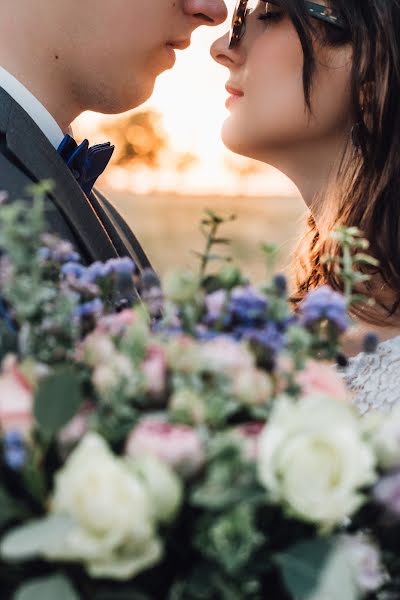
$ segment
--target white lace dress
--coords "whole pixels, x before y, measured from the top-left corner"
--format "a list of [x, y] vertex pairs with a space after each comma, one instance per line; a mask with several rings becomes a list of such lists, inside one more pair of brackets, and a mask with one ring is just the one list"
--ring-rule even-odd
[[400, 336], [395, 337], [380, 343], [375, 354], [361, 353], [350, 359], [349, 365], [343, 372], [344, 379], [354, 395], [354, 402], [362, 415], [372, 410], [390, 411], [393, 406], [400, 402]]

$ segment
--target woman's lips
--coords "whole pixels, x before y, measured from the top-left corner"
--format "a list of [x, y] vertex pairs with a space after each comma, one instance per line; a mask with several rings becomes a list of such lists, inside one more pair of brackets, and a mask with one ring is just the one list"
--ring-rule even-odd
[[228, 109], [232, 107], [238, 100], [244, 96], [244, 92], [240, 90], [229, 85], [226, 85], [226, 89], [229, 94], [230, 94], [225, 103], [226, 108]]

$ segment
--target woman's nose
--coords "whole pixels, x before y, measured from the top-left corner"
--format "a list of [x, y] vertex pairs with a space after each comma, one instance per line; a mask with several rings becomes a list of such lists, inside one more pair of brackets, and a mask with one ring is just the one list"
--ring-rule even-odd
[[198, 26], [203, 25], [214, 26], [222, 24], [227, 19], [227, 8], [223, 0], [184, 0], [184, 12], [189, 15], [195, 18], [198, 23]]
[[231, 68], [235, 65], [240, 65], [243, 61], [241, 49], [239, 48], [229, 49], [229, 40], [230, 36], [228, 31], [226, 34], [216, 40], [212, 45], [210, 49], [210, 53], [213, 59], [220, 64], [228, 68]]

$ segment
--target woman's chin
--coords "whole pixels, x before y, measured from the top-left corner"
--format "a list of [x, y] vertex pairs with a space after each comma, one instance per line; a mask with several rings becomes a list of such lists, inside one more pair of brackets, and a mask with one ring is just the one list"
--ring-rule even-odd
[[236, 154], [248, 157], [254, 157], [252, 151], [251, 144], [241, 134], [238, 128], [232, 123], [230, 117], [225, 122], [222, 129], [221, 134], [221, 138], [223, 143], [227, 149]]
[[221, 138], [224, 145], [231, 151], [236, 153], [237, 149], [240, 145], [240, 136], [237, 128], [233, 122], [232, 124], [232, 119], [230, 116], [224, 123], [221, 132]]

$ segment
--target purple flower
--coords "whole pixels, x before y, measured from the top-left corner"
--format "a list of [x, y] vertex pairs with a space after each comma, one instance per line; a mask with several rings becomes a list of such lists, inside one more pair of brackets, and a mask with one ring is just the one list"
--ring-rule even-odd
[[346, 330], [349, 326], [349, 319], [347, 313], [347, 305], [345, 297], [341, 294], [336, 292], [328, 286], [324, 285], [309, 293], [300, 305], [300, 313], [305, 326], [309, 326], [322, 320], [326, 319], [335, 325], [342, 332]]
[[110, 271], [106, 264], [99, 261], [96, 261], [89, 266], [86, 270], [82, 277], [86, 282], [91, 283], [95, 283], [99, 279], [104, 278], [109, 275]]
[[40, 247], [38, 251], [38, 255], [42, 260], [46, 261], [50, 259], [51, 255], [50, 249], [47, 247]]
[[275, 322], [271, 322], [261, 329], [249, 329], [244, 333], [243, 337], [253, 342], [274, 353], [277, 353], [281, 351], [285, 344], [285, 330], [276, 323]]
[[[64, 240], [60, 240], [56, 235], [45, 233], [41, 237], [45, 247], [48, 251], [48, 255], [43, 257], [47, 260], [51, 260], [60, 263], [64, 263], [72, 261], [79, 262], [81, 258], [74, 248], [71, 242]], [[44, 247], [39, 252], [44, 254]]]
[[62, 266], [61, 270], [62, 276], [63, 274], [66, 278], [67, 277], [71, 276], [78, 279], [82, 278], [86, 272], [86, 268], [80, 264], [75, 262], [67, 262]]
[[21, 434], [18, 431], [12, 430], [5, 433], [4, 438], [4, 456], [6, 464], [13, 470], [18, 470], [22, 468], [25, 463], [26, 459], [26, 450], [23, 438]]
[[267, 301], [265, 297], [252, 286], [247, 286], [245, 287], [238, 287], [233, 290], [229, 304], [228, 310], [233, 322], [246, 326], [255, 325], [264, 319], [267, 307]]
[[378, 482], [374, 489], [374, 498], [388, 510], [392, 514], [395, 516], [400, 517], [400, 470], [394, 473], [384, 477]]
[[113, 273], [120, 274], [133, 274], [136, 268], [136, 266], [134, 262], [131, 258], [127, 257], [121, 257], [123, 258], [109, 259], [105, 265], [108, 271]]
[[99, 315], [103, 312], [103, 302], [98, 298], [93, 300], [77, 306], [74, 312], [74, 317], [82, 318]]

